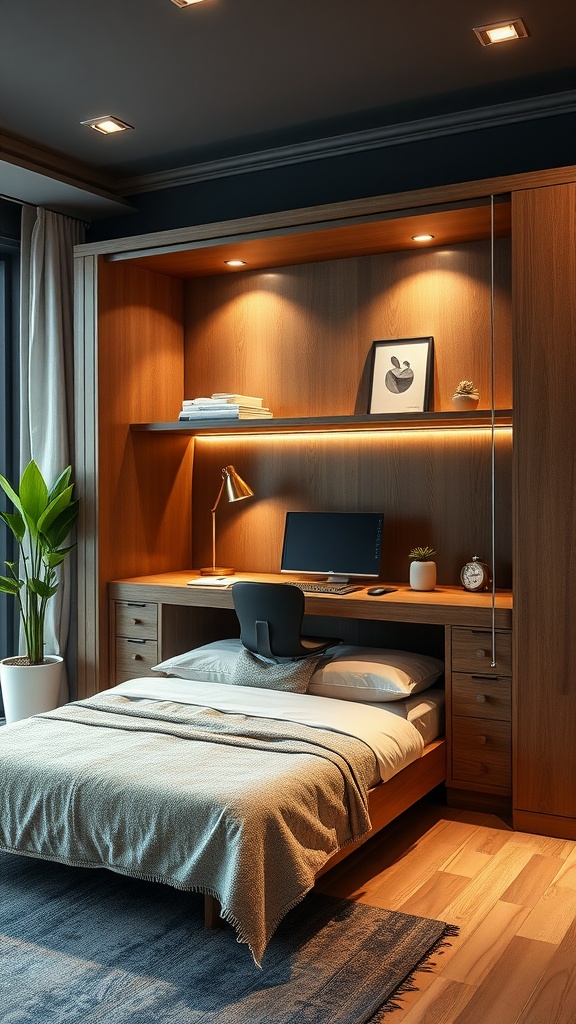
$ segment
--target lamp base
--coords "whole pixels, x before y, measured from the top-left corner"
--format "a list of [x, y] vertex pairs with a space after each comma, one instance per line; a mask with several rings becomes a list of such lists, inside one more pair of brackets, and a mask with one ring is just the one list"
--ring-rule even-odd
[[235, 569], [228, 567], [217, 567], [210, 567], [200, 568], [200, 576], [226, 576], [235, 574]]

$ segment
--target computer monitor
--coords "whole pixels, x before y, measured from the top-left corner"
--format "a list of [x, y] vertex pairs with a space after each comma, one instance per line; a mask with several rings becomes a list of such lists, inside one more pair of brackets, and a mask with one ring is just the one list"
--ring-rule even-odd
[[326, 576], [329, 582], [345, 582], [351, 577], [378, 578], [380, 571], [382, 545], [383, 513], [366, 513], [289, 511], [286, 516], [281, 563], [281, 573], [302, 573]]

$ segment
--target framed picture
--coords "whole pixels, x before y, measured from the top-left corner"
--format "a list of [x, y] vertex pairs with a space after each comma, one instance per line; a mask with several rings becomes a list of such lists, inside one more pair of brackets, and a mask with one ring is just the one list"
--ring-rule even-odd
[[374, 341], [372, 347], [368, 414], [409, 413], [428, 411], [431, 391], [433, 356], [433, 337]]

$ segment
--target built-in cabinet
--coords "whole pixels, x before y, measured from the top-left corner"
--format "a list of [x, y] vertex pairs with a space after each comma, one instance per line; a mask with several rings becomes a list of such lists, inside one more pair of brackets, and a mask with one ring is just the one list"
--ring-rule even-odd
[[[573, 545], [571, 508], [573, 451], [568, 395], [575, 368], [574, 239], [574, 187], [566, 170], [397, 196], [77, 247], [78, 478], [83, 496], [79, 543], [79, 695], [107, 686], [110, 643], [132, 639], [121, 622], [108, 623], [107, 581], [190, 568], [210, 562], [211, 512], [223, 465], [233, 463], [254, 490], [257, 500], [219, 509], [219, 558], [243, 571], [277, 572], [285, 509], [316, 508], [384, 511], [386, 526], [383, 574], [390, 581], [407, 581], [409, 547], [430, 542], [438, 549], [439, 583], [457, 585], [459, 567], [475, 553], [493, 560], [498, 588], [514, 587], [513, 629], [499, 632], [497, 669], [473, 695], [466, 680], [478, 667], [473, 650], [459, 662], [463, 639], [455, 630], [448, 647], [452, 676], [450, 716], [452, 793], [462, 789], [508, 797], [512, 788], [519, 823], [534, 829], [576, 836], [575, 753], [576, 694], [570, 680], [572, 603], [569, 571]], [[373, 339], [434, 336], [433, 416], [400, 423], [368, 418], [369, 354]], [[261, 395], [279, 422], [227, 429], [215, 424], [198, 431], [174, 426], [183, 398], [227, 390]], [[475, 379], [481, 390], [480, 413], [464, 421], [453, 413], [449, 397], [461, 378]], [[426, 248], [416, 248], [410, 236], [429, 229], [436, 239]], [[230, 273], [223, 260], [239, 255], [247, 262], [244, 271]], [[151, 622], [141, 640], [154, 643]], [[490, 630], [476, 650], [489, 650]], [[492, 385], [497, 416], [489, 414]], [[514, 446], [510, 422], [514, 392]]]

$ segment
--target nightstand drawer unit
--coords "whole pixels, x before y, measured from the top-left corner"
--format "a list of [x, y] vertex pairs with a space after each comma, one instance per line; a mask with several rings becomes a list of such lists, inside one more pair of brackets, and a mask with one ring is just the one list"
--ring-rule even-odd
[[511, 795], [511, 631], [497, 631], [495, 635], [495, 665], [492, 665], [492, 632], [460, 628], [453, 628], [451, 643], [451, 700], [449, 785], [458, 788], [502, 796]]
[[128, 679], [151, 674], [152, 667], [158, 663], [158, 604], [151, 602], [114, 602], [114, 646], [115, 650], [114, 679], [115, 685]]

